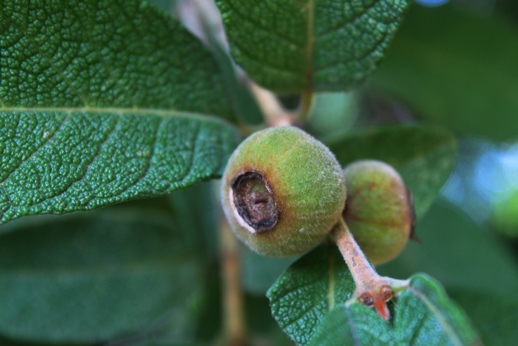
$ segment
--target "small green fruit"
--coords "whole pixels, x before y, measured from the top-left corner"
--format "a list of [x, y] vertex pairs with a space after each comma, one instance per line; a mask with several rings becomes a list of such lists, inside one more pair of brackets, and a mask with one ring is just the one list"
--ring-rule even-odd
[[414, 210], [410, 194], [399, 174], [389, 165], [379, 161], [367, 160], [353, 163], [347, 166], [344, 171], [348, 192], [347, 202], [343, 213], [344, 219], [354, 237], [369, 260], [374, 264], [380, 264], [390, 261], [401, 253], [409, 238], [412, 237], [415, 220]]
[[232, 155], [224, 173], [222, 187], [222, 202], [227, 220], [236, 236], [256, 252], [266, 256], [279, 257], [290, 256], [302, 253], [314, 247], [324, 239], [339, 219], [344, 208], [346, 192], [343, 171], [333, 155], [327, 147], [300, 129], [288, 126], [265, 129], [255, 133], [241, 143]]

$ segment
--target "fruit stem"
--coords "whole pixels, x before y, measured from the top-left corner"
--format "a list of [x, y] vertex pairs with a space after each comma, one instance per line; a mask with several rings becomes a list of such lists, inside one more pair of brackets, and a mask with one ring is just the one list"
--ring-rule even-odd
[[301, 94], [301, 98], [299, 108], [297, 112], [296, 116], [299, 121], [303, 122], [309, 119], [311, 109], [313, 104], [313, 100], [314, 94], [312, 89], [310, 88], [306, 88]]
[[242, 346], [246, 344], [246, 330], [243, 303], [243, 296], [241, 288], [240, 275], [240, 261], [238, 252], [237, 241], [223, 217], [220, 223], [220, 255], [221, 257], [223, 294], [224, 314], [223, 318], [224, 324], [224, 336], [223, 344], [234, 346]]
[[295, 119], [292, 113], [288, 111], [281, 105], [279, 101], [273, 93], [267, 90], [262, 88], [250, 80], [249, 83], [249, 87], [256, 99], [258, 104], [266, 119], [269, 127], [292, 125], [295, 123]]
[[345, 261], [348, 266], [356, 286], [355, 290], [348, 304], [358, 301], [364, 305], [375, 308], [376, 312], [385, 320], [390, 319], [390, 313], [386, 303], [394, 296], [394, 291], [399, 291], [400, 289], [409, 285], [408, 280], [398, 280], [386, 277], [381, 277], [369, 262], [352, 235], [343, 219], [340, 219], [331, 232], [331, 236], [337, 245]]

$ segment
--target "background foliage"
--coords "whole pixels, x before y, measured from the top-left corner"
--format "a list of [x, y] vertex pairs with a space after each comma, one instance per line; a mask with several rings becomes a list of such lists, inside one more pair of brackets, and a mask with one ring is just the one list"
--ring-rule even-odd
[[[259, 108], [218, 40], [218, 21], [204, 20], [198, 29], [202, 42], [180, 23], [195, 29], [182, 1], [59, 1], [51, 3], [5, 0], [0, 7], [0, 307], [0, 342], [7, 345], [99, 345], [207, 345], [220, 338], [222, 313], [218, 229], [220, 218], [217, 181], [228, 157], [245, 133], [264, 124]], [[306, 107], [308, 94], [316, 92], [306, 129], [329, 146], [342, 165], [364, 157], [387, 161], [399, 171], [414, 195], [421, 244], [410, 243], [398, 259], [379, 268], [380, 274], [412, 279], [413, 288], [391, 306], [396, 322], [388, 326], [362, 306], [343, 307], [353, 286], [348, 271], [332, 246], [325, 244], [301, 258], [267, 259], [240, 248], [249, 342], [254, 345], [312, 344], [333, 345], [352, 337], [350, 326], [360, 331], [361, 344], [457, 344], [513, 345], [517, 343], [518, 301], [512, 297], [518, 288], [518, 64], [518, 6], [514, 0], [422, 1], [410, 5], [404, 0], [343, 1], [338, 8], [335, 1], [245, 1], [217, 0], [235, 62], [261, 85], [275, 91], [287, 105], [297, 104], [299, 92]], [[329, 300], [330, 272], [337, 283], [331, 304]], [[294, 301], [303, 302], [299, 310], [282, 308]], [[422, 315], [405, 316], [409, 308]], [[436, 8], [424, 4], [447, 3]]]

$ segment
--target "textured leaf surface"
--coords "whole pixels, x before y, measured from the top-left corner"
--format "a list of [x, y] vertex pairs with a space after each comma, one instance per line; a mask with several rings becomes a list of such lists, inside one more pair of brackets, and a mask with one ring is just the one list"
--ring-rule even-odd
[[395, 340], [392, 339], [391, 330], [388, 324], [381, 319], [374, 311], [360, 304], [356, 304], [346, 307], [345, 304], [340, 304], [325, 317], [311, 341], [310, 345], [319, 346], [350, 345], [360, 346], [361, 345], [369, 346], [386, 345], [396, 345]]
[[456, 153], [456, 144], [452, 135], [447, 131], [438, 127], [416, 126], [389, 126], [360, 131], [327, 142], [330, 148], [335, 154], [339, 162], [344, 166], [357, 160], [372, 159], [383, 161], [393, 166], [401, 175], [405, 183], [412, 193], [417, 216], [422, 217], [431, 205], [449, 176], [454, 166]]
[[240, 140], [235, 128], [225, 122], [205, 115], [212, 114], [230, 119], [233, 115], [217, 66], [209, 52], [179, 24], [143, 1], [106, 1], [37, 3], [25, 1], [3, 1], [0, 12], [0, 223], [26, 214], [59, 213], [90, 209], [130, 199], [163, 194], [198, 181], [219, 176], [230, 153]]
[[273, 315], [283, 330], [299, 345], [306, 345], [321, 321], [334, 307], [347, 301], [355, 287], [354, 283], [341, 255], [334, 244], [328, 243], [317, 248], [294, 263], [275, 283], [267, 293], [270, 303]]
[[321, 246], [294, 263], [278, 280], [268, 292], [273, 316], [286, 333], [299, 345], [339, 345], [343, 344], [372, 345], [463, 345], [473, 343], [477, 337], [471, 328], [466, 317], [447, 296], [438, 282], [424, 274], [414, 275], [411, 279], [411, 287], [403, 291], [393, 305], [395, 311], [394, 327], [390, 327], [373, 311], [356, 303], [347, 308], [344, 305], [354, 290], [355, 286], [349, 271], [335, 245], [330, 243]]
[[402, 19], [402, 15], [409, 2], [405, 0], [336, 1], [332, 0], [317, 1], [311, 0], [269, 0], [265, 1], [245, 0], [218, 0], [217, 3], [221, 11], [232, 53], [236, 60], [256, 82], [267, 88], [280, 92], [295, 92], [303, 90], [312, 90], [325, 91], [342, 90], [358, 83], [374, 71]]
[[0, 333], [14, 339], [53, 342], [97, 342], [140, 331], [165, 318], [173, 321], [177, 330], [188, 321], [187, 302], [195, 298], [201, 283], [201, 266], [195, 256], [196, 247], [173, 228], [171, 218], [165, 213], [122, 209], [122, 210], [62, 217], [37, 217], [30, 222], [23, 220], [18, 231], [2, 235], [0, 250]]
[[327, 346], [351, 344], [358, 345], [431, 345], [471, 345], [479, 342], [476, 334], [470, 326], [465, 314], [448, 298], [440, 285], [434, 280], [424, 274], [417, 274], [411, 278], [411, 284], [410, 288], [402, 292], [395, 306], [395, 314], [393, 326], [385, 322], [371, 310], [358, 304], [354, 304], [349, 307], [342, 305], [334, 309], [323, 321], [311, 342], [311, 345]]
[[481, 135], [499, 140], [517, 138], [518, 119], [515, 114], [518, 107], [518, 63], [518, 31], [516, 27], [496, 17], [471, 16], [461, 13], [448, 5], [435, 8], [424, 8], [420, 6], [413, 6], [392, 45], [380, 70], [374, 75], [371, 86], [401, 99], [425, 117], [463, 133]]

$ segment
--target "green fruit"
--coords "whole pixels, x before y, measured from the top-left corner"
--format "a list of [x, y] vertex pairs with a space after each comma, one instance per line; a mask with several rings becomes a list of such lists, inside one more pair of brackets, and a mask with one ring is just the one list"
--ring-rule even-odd
[[390, 261], [401, 253], [408, 240], [413, 234], [415, 219], [414, 211], [410, 194], [399, 174], [389, 165], [380, 161], [367, 160], [353, 163], [347, 166], [344, 171], [348, 193], [347, 202], [343, 213], [344, 219], [355, 239], [369, 260], [374, 264], [380, 264]]
[[316, 246], [325, 238], [341, 216], [345, 202], [345, 184], [342, 169], [327, 147], [300, 129], [288, 126], [265, 129], [255, 133], [240, 144], [231, 157], [224, 173], [222, 187], [222, 202], [227, 219], [235, 235], [254, 251], [265, 256], [280, 257], [296, 255], [304, 252]]

